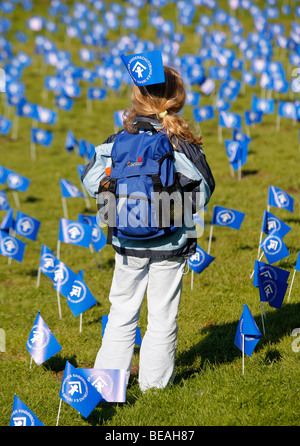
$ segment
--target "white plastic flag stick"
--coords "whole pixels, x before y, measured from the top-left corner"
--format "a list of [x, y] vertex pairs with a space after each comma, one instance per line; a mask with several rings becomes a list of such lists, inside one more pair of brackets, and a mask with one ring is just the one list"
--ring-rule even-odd
[[96, 257], [94, 248], [93, 247], [92, 243], [89, 245], [90, 249], [90, 250], [94, 257], [95, 263], [97, 268], [99, 268], [99, 265], [98, 265]]
[[60, 397], [60, 402], [58, 412], [56, 426], [58, 426], [59, 419], [61, 408], [62, 400]]
[[60, 247], [61, 243], [59, 239], [57, 242], [57, 245], [56, 256], [58, 260], [60, 257]]
[[242, 344], [242, 373], [244, 376], [244, 355], [245, 357], [244, 353], [245, 341], [244, 334], [242, 334], [242, 341], [243, 339]]
[[191, 274], [191, 290], [193, 290], [193, 282], [194, 276], [194, 272], [192, 269]]
[[82, 183], [81, 182], [81, 186], [82, 192], [84, 196], [85, 202], [88, 210], [91, 210], [91, 206], [87, 195]]
[[260, 302], [261, 311], [261, 315], [263, 330], [264, 335], [265, 335], [265, 331], [264, 320], [263, 312], [264, 308], [262, 304], [262, 302]]
[[222, 137], [222, 126], [219, 125], [218, 128], [218, 140], [221, 144], [223, 138]]
[[295, 276], [296, 270], [295, 268], [294, 270], [292, 280], [289, 291], [289, 293], [287, 301], [289, 301], [292, 288]]
[[31, 141], [30, 146], [30, 151], [31, 159], [32, 161], [36, 161], [36, 144]]
[[62, 197], [62, 203], [64, 218], [68, 219], [68, 214], [67, 203], [65, 197]]
[[261, 247], [260, 247], [262, 240], [263, 233], [261, 230], [260, 235], [259, 244], [258, 249], [258, 253], [257, 258], [259, 258], [260, 252]]
[[[260, 261], [264, 253], [265, 252], [262, 252], [260, 257], [259, 257], [258, 261]], [[254, 273], [254, 268], [250, 277], [250, 280], [252, 278]]]
[[79, 331], [81, 334], [82, 330], [82, 313], [80, 313], [80, 320]]
[[208, 247], [208, 254], [210, 254], [211, 243], [212, 239], [213, 229], [213, 223], [210, 228], [209, 240]]
[[19, 208], [20, 208], [20, 204], [19, 197], [17, 191], [13, 190], [12, 193], [15, 203], [16, 207]]
[[30, 362], [29, 369], [31, 369], [32, 365], [32, 355], [30, 358]]
[[13, 120], [13, 125], [12, 136], [11, 136], [13, 140], [17, 139], [18, 135], [19, 121], [19, 116], [15, 114]]
[[40, 266], [38, 269], [37, 279], [36, 288], [38, 288], [40, 284], [41, 270]]
[[279, 131], [280, 129], [280, 115], [277, 115], [276, 120], [276, 130]]
[[57, 299], [58, 305], [59, 319], [62, 319], [61, 307], [60, 300], [60, 294], [57, 288]]

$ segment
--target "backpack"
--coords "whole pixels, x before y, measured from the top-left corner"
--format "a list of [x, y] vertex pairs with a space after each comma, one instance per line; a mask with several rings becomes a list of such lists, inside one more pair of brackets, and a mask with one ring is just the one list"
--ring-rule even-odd
[[111, 233], [117, 237], [131, 239], [147, 240], [169, 234], [177, 230], [183, 223], [183, 196], [177, 173], [174, 171], [173, 150], [166, 134], [159, 132], [140, 132], [136, 134], [130, 134], [124, 131], [117, 135], [111, 154], [111, 172], [108, 185], [100, 181], [98, 192], [97, 203], [100, 221], [108, 225], [111, 231], [107, 241], [111, 244]]

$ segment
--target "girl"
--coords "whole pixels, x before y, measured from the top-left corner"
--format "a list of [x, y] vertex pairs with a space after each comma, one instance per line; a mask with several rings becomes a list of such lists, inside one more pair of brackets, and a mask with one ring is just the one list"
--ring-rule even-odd
[[[182, 280], [187, 258], [195, 254], [197, 239], [192, 237], [184, 223], [176, 232], [150, 240], [134, 240], [112, 236], [112, 245], [115, 251], [115, 268], [109, 298], [111, 306], [101, 347], [97, 355], [94, 367], [102, 369], [126, 369], [128, 382], [135, 343], [136, 330], [142, 303], [147, 289], [147, 304], [148, 316], [147, 327], [140, 350], [139, 373], [139, 384], [142, 391], [152, 388], [163, 388], [173, 381], [174, 377], [177, 336], [177, 317], [182, 287]], [[182, 79], [176, 71], [164, 66], [165, 82], [146, 86], [133, 86], [131, 99], [133, 107], [124, 113], [124, 128], [126, 132], [133, 135], [142, 132], [163, 132], [167, 134], [174, 152], [174, 164], [183, 190], [196, 180], [198, 185], [193, 191], [193, 209], [190, 213], [195, 212], [209, 201], [215, 186], [214, 180], [201, 146], [201, 137], [195, 136], [189, 128], [188, 123], [178, 114], [184, 105], [186, 95]], [[92, 197], [97, 198], [99, 183], [105, 174], [105, 168], [111, 164], [110, 154], [116, 138], [122, 130], [107, 139], [103, 144], [97, 147], [94, 158], [86, 167], [82, 175], [82, 180], [88, 192]]]

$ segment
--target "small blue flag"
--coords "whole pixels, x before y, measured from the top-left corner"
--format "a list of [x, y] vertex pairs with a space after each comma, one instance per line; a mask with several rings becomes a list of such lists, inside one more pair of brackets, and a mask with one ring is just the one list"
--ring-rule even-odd
[[57, 259], [53, 252], [45, 245], [43, 243], [41, 250], [40, 256], [39, 267], [42, 273], [46, 275], [52, 282], [54, 281], [55, 271], [55, 267], [57, 263]]
[[291, 229], [291, 227], [289, 226], [283, 221], [276, 216], [267, 211], [264, 211], [264, 213], [261, 231], [267, 234], [272, 233], [270, 232], [276, 231], [283, 238]]
[[281, 117], [293, 119], [297, 119], [296, 105], [295, 103], [284, 101], [280, 101], [278, 104], [278, 115]]
[[[142, 339], [141, 338], [141, 334], [140, 327], [137, 327], [136, 330], [135, 344], [139, 346], [141, 346]], [[108, 317], [109, 316], [105, 315], [101, 317], [102, 323], [102, 338], [103, 338], [105, 330], [108, 321]]]
[[61, 195], [65, 198], [84, 197], [83, 193], [73, 184], [68, 180], [66, 179], [60, 179]]
[[279, 309], [281, 308], [285, 295], [288, 285], [287, 283], [280, 280], [266, 277], [264, 275], [258, 274], [258, 280], [260, 297], [260, 301], [264, 302], [268, 302], [270, 306]]
[[10, 189], [15, 190], [22, 192], [26, 192], [30, 184], [30, 180], [27, 178], [15, 172], [10, 172], [7, 177], [7, 185]]
[[74, 102], [71, 98], [65, 95], [58, 95], [60, 96], [56, 96], [55, 100], [56, 102], [56, 106], [66, 111], [70, 111], [72, 109]]
[[10, 257], [21, 263], [22, 263], [25, 249], [25, 243], [10, 235], [6, 232], [2, 230], [0, 230], [0, 254], [7, 257]]
[[5, 166], [0, 166], [0, 184], [5, 184], [7, 179], [8, 174], [12, 172], [11, 170], [4, 167]]
[[91, 87], [87, 89], [87, 98], [93, 100], [103, 100], [106, 98], [107, 94], [107, 93], [106, 89], [99, 87]]
[[49, 131], [43, 129], [37, 128], [31, 128], [31, 141], [34, 143], [42, 145], [48, 147], [51, 145], [53, 138], [53, 133]]
[[57, 112], [54, 111], [39, 105], [37, 107], [37, 120], [42, 123], [53, 125], [56, 123], [57, 117]]
[[0, 133], [3, 135], [7, 135], [9, 132], [12, 126], [12, 121], [2, 116], [0, 116]]
[[70, 220], [61, 217], [59, 227], [59, 235], [58, 239], [62, 242], [88, 248], [90, 245], [92, 236], [92, 232], [93, 228], [89, 225]]
[[78, 221], [84, 223], [91, 225], [93, 229], [92, 230], [92, 243], [94, 248], [96, 252], [100, 251], [106, 244], [106, 236], [97, 223], [96, 218], [96, 216], [89, 216], [81, 214], [79, 214], [78, 217]]
[[241, 116], [236, 113], [230, 112], [231, 111], [220, 110], [219, 113], [219, 124], [221, 127], [232, 128], [241, 128], [242, 124], [242, 120]]
[[72, 288], [72, 286], [77, 276], [70, 268], [61, 261], [57, 259], [56, 262], [54, 270], [53, 287], [56, 290], [66, 298], [69, 294]]
[[65, 146], [66, 150], [70, 152], [70, 151], [74, 150], [75, 147], [78, 146], [78, 142], [75, 138], [74, 134], [72, 130], [68, 130], [67, 137], [66, 136]]
[[161, 51], [157, 50], [148, 52], [131, 55], [121, 55], [121, 58], [124, 64], [134, 83], [138, 86], [142, 86], [156, 84], [165, 82], [165, 78], [164, 73], [162, 56]]
[[86, 377], [87, 381], [91, 383], [101, 395], [101, 401], [112, 402], [126, 402], [126, 370], [122, 369], [86, 369], [82, 368], [84, 369], [80, 369], [83, 375]]
[[274, 231], [268, 235], [266, 237], [262, 242], [260, 245], [269, 263], [272, 264], [288, 256], [289, 256], [289, 252], [281, 237], [278, 233]]
[[59, 397], [71, 406], [86, 418], [87, 418], [92, 411], [102, 399], [101, 395], [93, 385], [88, 380], [85, 374], [79, 369], [77, 369], [68, 362], [67, 360], [61, 386]]
[[96, 300], [83, 279], [81, 273], [79, 273], [73, 283], [70, 292], [67, 297], [67, 302], [71, 311], [75, 317], [84, 312], [96, 304], [98, 300]]
[[258, 98], [254, 95], [253, 94], [252, 103], [252, 109], [257, 112], [261, 112], [264, 114], [273, 114], [275, 111], [275, 100], [273, 99], [262, 98]]
[[28, 407], [15, 395], [14, 396], [14, 401], [11, 416], [10, 422], [10, 426], [45, 426]]
[[32, 358], [33, 358], [37, 365], [41, 364], [61, 350], [62, 348], [49, 328], [41, 316], [39, 311], [38, 313], [28, 338], [26, 345], [26, 347]]
[[203, 250], [200, 246], [197, 246], [196, 251], [196, 253], [188, 259], [188, 264], [191, 269], [195, 272], [199, 274], [212, 262], [215, 258], [210, 255]]
[[6, 213], [0, 225], [0, 228], [2, 231], [9, 232], [10, 229], [14, 230], [14, 210], [13, 208], [9, 208]]
[[224, 226], [230, 227], [234, 229], [239, 230], [244, 218], [245, 214], [239, 211], [219, 206], [214, 206], [212, 220], [211, 224], [215, 225]]
[[268, 202], [269, 206], [271, 206], [281, 208], [293, 213], [294, 207], [294, 198], [289, 195], [288, 193], [281, 189], [273, 186], [269, 186], [269, 191]]
[[251, 313], [247, 305], [245, 303], [243, 307], [243, 312], [240, 319], [237, 329], [235, 339], [235, 345], [248, 356], [251, 356], [255, 348], [261, 337], [261, 334]]
[[261, 123], [263, 117], [263, 113], [260, 111], [255, 111], [251, 110], [249, 111], [245, 111], [244, 114], [245, 121], [246, 125], [250, 125], [258, 123]]
[[208, 106], [204, 106], [198, 107], [193, 109], [193, 115], [196, 122], [202, 122], [214, 118], [214, 109], [212, 105], [206, 105]]
[[254, 288], [259, 286], [258, 279], [258, 275], [262, 276], [265, 278], [273, 279], [274, 281], [278, 280], [282, 282], [287, 282], [290, 272], [281, 268], [273, 266], [275, 265], [270, 265], [266, 263], [256, 260], [255, 263], [254, 271], [253, 284]]
[[41, 222], [38, 220], [23, 213], [19, 211], [17, 211], [14, 228], [16, 234], [27, 238], [34, 241], [36, 240], [39, 230]]
[[8, 210], [10, 208], [8, 199], [6, 191], [0, 191], [0, 210]]

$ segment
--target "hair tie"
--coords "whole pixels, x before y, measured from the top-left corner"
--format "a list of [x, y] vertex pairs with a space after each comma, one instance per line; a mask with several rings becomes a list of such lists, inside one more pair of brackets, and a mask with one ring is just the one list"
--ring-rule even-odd
[[168, 113], [167, 109], [166, 111], [159, 113], [159, 115], [157, 115], [161, 118], [164, 118]]

